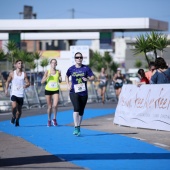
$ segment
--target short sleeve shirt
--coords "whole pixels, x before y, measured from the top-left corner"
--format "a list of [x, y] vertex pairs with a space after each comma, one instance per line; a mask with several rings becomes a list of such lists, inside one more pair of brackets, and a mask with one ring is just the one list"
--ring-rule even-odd
[[154, 84], [165, 84], [169, 83], [170, 85], [170, 69], [169, 67], [166, 71], [162, 72], [160, 72], [156, 71], [155, 73], [151, 78], [151, 83]]
[[75, 86], [73, 86], [79, 84], [84, 83], [85, 87], [85, 90], [81, 92], [78, 92], [79, 95], [84, 96], [88, 94], [87, 87], [87, 81], [85, 81], [81, 78], [86, 77], [84, 78], [90, 77], [94, 75], [92, 71], [88, 66], [84, 65], [83, 64], [80, 68], [76, 68], [76, 66], [75, 65], [71, 66], [67, 71], [66, 74], [69, 78], [71, 76], [72, 87], [70, 91], [70, 93], [75, 93]]

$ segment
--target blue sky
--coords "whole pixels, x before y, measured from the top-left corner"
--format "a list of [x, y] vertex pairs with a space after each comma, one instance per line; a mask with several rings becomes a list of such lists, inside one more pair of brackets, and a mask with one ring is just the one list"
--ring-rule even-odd
[[[23, 12], [24, 5], [33, 6], [33, 12], [37, 14], [37, 19], [59, 19], [70, 18], [72, 17], [71, 12], [74, 7], [75, 12], [74, 14], [75, 18], [126, 18], [133, 17], [131, 18], [140, 17], [148, 17], [161, 20], [166, 21], [170, 24], [170, 0], [0, 0], [0, 19], [18, 19], [22, 17], [19, 14], [19, 12]], [[129, 35], [133, 35], [133, 33], [124, 33]]]

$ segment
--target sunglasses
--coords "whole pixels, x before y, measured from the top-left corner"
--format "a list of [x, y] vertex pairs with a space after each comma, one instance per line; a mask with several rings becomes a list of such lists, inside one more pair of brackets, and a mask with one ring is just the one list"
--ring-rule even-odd
[[83, 57], [75, 57], [75, 59], [83, 59]]

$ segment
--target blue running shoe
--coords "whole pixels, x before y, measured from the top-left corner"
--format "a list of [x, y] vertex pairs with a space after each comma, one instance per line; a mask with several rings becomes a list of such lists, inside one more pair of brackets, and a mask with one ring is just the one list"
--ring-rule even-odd
[[77, 132], [76, 136], [80, 136], [81, 134], [80, 130], [80, 126], [77, 127]]
[[73, 135], [77, 135], [78, 133], [78, 129], [79, 128], [75, 127], [73, 133]]

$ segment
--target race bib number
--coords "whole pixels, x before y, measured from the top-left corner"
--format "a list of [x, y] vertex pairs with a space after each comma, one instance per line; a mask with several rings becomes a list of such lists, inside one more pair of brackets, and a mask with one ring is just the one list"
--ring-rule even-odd
[[74, 87], [75, 93], [82, 92], [86, 90], [85, 83], [80, 83], [82, 84], [78, 84], [74, 85]]
[[99, 82], [102, 84], [105, 84], [106, 82], [107, 81], [103, 79]]
[[122, 83], [122, 80], [121, 79], [117, 79], [116, 82], [118, 83]]
[[56, 82], [49, 82], [49, 87], [52, 88], [57, 88], [58, 87], [58, 83]]

